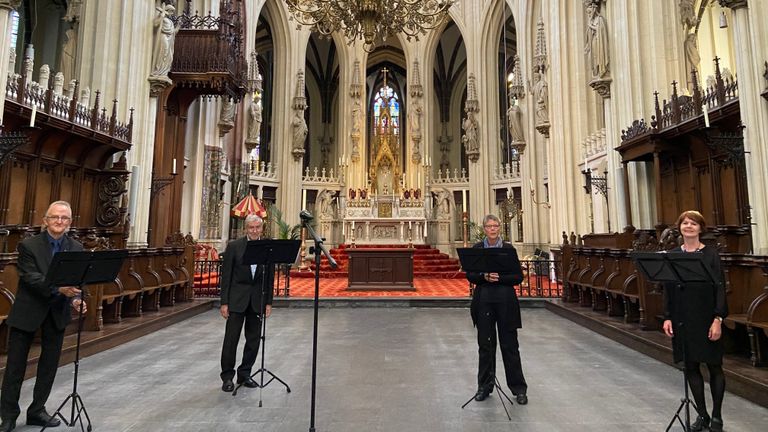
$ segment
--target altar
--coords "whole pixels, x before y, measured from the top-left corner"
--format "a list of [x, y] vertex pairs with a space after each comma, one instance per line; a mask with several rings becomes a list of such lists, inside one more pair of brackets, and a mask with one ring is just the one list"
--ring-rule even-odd
[[345, 243], [352, 244], [358, 243], [369, 244], [425, 244], [428, 233], [427, 216], [423, 200], [394, 198], [390, 197], [375, 197], [348, 201], [343, 205], [344, 211], [342, 222], [342, 234]]

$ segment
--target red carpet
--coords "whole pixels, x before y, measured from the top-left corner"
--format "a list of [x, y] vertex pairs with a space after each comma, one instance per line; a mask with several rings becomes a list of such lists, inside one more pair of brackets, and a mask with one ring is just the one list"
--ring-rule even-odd
[[[469, 282], [465, 279], [414, 279], [415, 291], [370, 291], [346, 290], [348, 278], [322, 278], [320, 282], [320, 297], [448, 297], [462, 297], [467, 298], [469, 294]], [[292, 277], [290, 285], [290, 297], [309, 298], [314, 298], [314, 279]]]

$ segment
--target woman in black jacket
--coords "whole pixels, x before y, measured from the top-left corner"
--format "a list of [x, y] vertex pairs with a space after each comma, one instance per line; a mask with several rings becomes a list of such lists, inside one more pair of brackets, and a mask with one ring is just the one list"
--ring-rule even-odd
[[[472, 319], [477, 328], [479, 353], [478, 388], [474, 399], [481, 402], [492, 392], [494, 386], [497, 332], [503, 360], [507, 383], [519, 404], [527, 404], [527, 386], [522, 370], [517, 333], [517, 329], [521, 328], [520, 306], [514, 286], [523, 282], [522, 270], [515, 251], [512, 264], [513, 271], [509, 273], [483, 273], [467, 272], [466, 278], [475, 285], [471, 306]], [[477, 248], [514, 248], [510, 243], [502, 241], [500, 237], [500, 219], [494, 215], [486, 215], [482, 223], [486, 238], [472, 247]]]
[[[722, 368], [723, 350], [722, 336], [722, 322], [727, 314], [726, 296], [723, 275], [718, 251], [714, 247], [704, 245], [700, 240], [700, 235], [706, 228], [705, 218], [698, 211], [686, 211], [681, 214], [676, 223], [683, 238], [683, 245], [671, 251], [677, 252], [702, 254], [704, 262], [711, 270], [716, 279], [715, 283], [703, 283], [667, 284], [664, 289], [665, 319], [663, 329], [666, 335], [673, 338], [673, 353], [675, 362], [685, 361], [685, 371], [698, 413], [697, 421], [692, 425], [691, 431], [701, 431], [708, 427], [710, 431], [723, 431], [721, 408], [725, 390], [725, 380]], [[707, 412], [704, 394], [704, 382], [700, 367], [701, 363], [705, 363], [709, 370], [713, 407], [711, 419]]]

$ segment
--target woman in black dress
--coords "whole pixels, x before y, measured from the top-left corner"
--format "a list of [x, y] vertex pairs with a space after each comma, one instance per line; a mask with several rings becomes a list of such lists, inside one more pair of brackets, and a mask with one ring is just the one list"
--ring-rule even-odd
[[[708, 427], [710, 431], [723, 431], [721, 408], [725, 390], [725, 380], [722, 368], [723, 351], [722, 332], [722, 321], [727, 315], [726, 294], [718, 251], [713, 246], [705, 246], [700, 240], [700, 235], [706, 228], [705, 218], [698, 211], [685, 211], [679, 217], [676, 224], [683, 238], [683, 244], [675, 252], [702, 254], [705, 262], [717, 280], [716, 284], [696, 282], [678, 285], [672, 284], [665, 286], [664, 294], [665, 304], [663, 328], [666, 335], [673, 338], [673, 353], [675, 362], [685, 361], [685, 371], [698, 414], [696, 421], [692, 426], [691, 431], [701, 431]], [[700, 367], [701, 363], [705, 363], [709, 370], [713, 408], [711, 418], [707, 412], [704, 391], [704, 382]]]

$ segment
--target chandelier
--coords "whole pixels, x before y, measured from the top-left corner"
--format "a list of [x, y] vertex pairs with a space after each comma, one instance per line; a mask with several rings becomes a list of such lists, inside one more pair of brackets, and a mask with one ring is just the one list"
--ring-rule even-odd
[[447, 11], [457, 0], [286, 0], [289, 11], [298, 23], [298, 29], [305, 26], [325, 37], [329, 37], [332, 33], [338, 31], [342, 32], [351, 44], [355, 40], [360, 39], [364, 41], [363, 49], [370, 53], [378, 43], [385, 41], [388, 36], [404, 33], [409, 42], [412, 38], [418, 40], [419, 36], [441, 25], [447, 16]]

